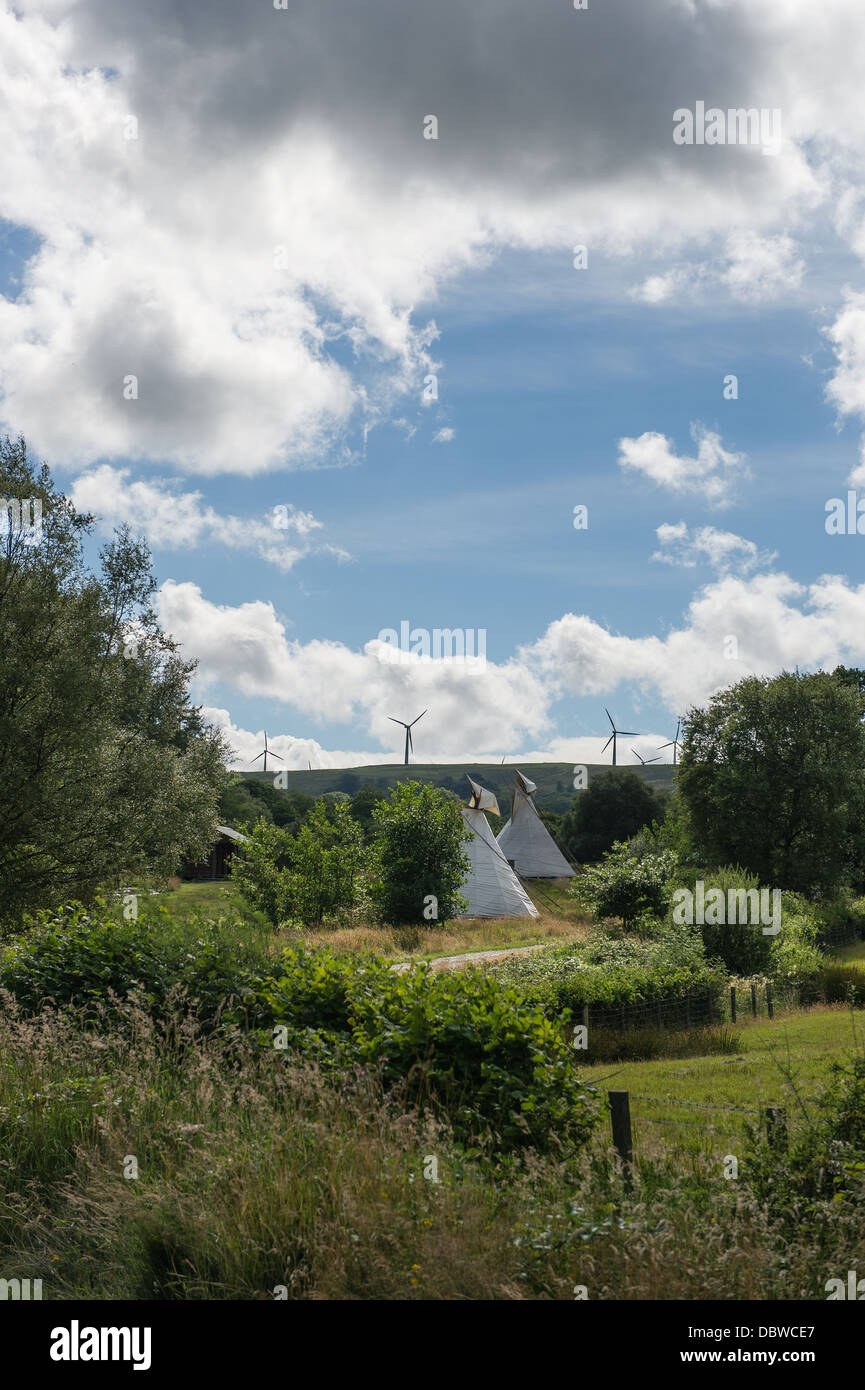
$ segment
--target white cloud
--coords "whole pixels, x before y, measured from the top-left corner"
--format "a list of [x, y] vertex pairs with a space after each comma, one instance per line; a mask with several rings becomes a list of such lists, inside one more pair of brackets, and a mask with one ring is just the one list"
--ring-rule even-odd
[[621, 467], [641, 472], [652, 481], [673, 491], [698, 494], [710, 505], [722, 507], [731, 504], [736, 478], [748, 476], [745, 454], [724, 449], [719, 434], [692, 423], [691, 434], [697, 446], [697, 456], [679, 456], [675, 452], [671, 441], [658, 432], [646, 432], [636, 438], [625, 437], [619, 440], [619, 462]]
[[398, 760], [402, 736], [387, 716], [410, 717], [428, 707], [415, 744], [418, 762], [524, 755], [522, 751], [571, 747], [553, 734], [550, 710], [556, 699], [571, 695], [610, 698], [620, 685], [662, 701], [674, 716], [745, 675], [865, 664], [865, 584], [855, 587], [839, 576], [823, 576], [806, 587], [780, 572], [745, 577], [725, 575], [697, 591], [680, 625], [661, 635], [630, 636], [611, 632], [586, 615], [569, 613], [551, 623], [542, 636], [502, 663], [487, 662], [484, 671], [419, 658], [394, 666], [378, 660], [381, 644], [375, 639], [358, 652], [336, 641], [292, 642], [271, 603], [257, 601], [233, 607], [209, 603], [195, 584], [167, 582], [160, 588], [158, 607], [164, 628], [182, 643], [186, 656], [199, 659], [198, 698], [220, 684], [248, 696], [281, 702], [322, 723], [354, 723]]
[[[851, 47], [858, 11], [842, 0], [814, 33], [813, 9], [801, 0], [660, 8], [649, 26], [637, 0], [591, 22], [562, 5], [539, 17], [520, 0], [447, 0], [404, 23], [404, 0], [368, 0], [362, 24], [347, 24], [342, 7], [295, 0], [289, 11], [215, 3], [157, 0], [143, 7], [128, 0], [22, 0], [0, 16], [0, 47], [6, 63], [0, 157], [0, 214], [40, 238], [15, 299], [0, 300], [0, 376], [6, 421], [51, 462], [88, 464], [116, 457], [147, 458], [206, 474], [340, 463], [352, 458], [351, 439], [403, 409], [428, 368], [434, 326], [415, 321], [413, 306], [432, 301], [447, 280], [510, 247], [570, 254], [575, 235], [605, 253], [680, 256], [730, 237], [727, 289], [737, 297], [794, 289], [800, 273], [792, 241], [837, 190], [859, 186], [864, 123]], [[770, 161], [742, 151], [674, 147], [672, 113], [681, 101], [681, 72], [695, 92], [712, 90], [720, 104], [764, 104], [766, 90], [784, 110], [785, 147]], [[420, 92], [436, 92], [440, 140], [423, 140]], [[643, 296], [664, 297], [664, 274], [648, 279]], [[834, 99], [814, 101], [815, 73]], [[127, 376], [138, 378], [137, 400], [123, 397]], [[544, 81], [524, 81], [527, 61]]]
[[455, 430], [450, 427], [443, 427], [436, 432], [432, 439], [432, 443], [447, 443], [452, 441], [455, 437]]
[[690, 568], [705, 563], [722, 572], [734, 567], [741, 573], [745, 573], [759, 565], [765, 565], [775, 558], [775, 552], [761, 552], [755, 543], [728, 531], [722, 531], [709, 526], [698, 528], [691, 532], [685, 522], [661, 524], [656, 531], [661, 548], [653, 554], [652, 559], [672, 565]]
[[[299, 511], [291, 504], [277, 503], [265, 519], [221, 515], [203, 501], [200, 491], [179, 492], [175, 480], [139, 479], [130, 482], [130, 470], [103, 464], [77, 477], [69, 492], [76, 509], [95, 514], [104, 533], [125, 522], [138, 533], [143, 533], [153, 548], [171, 550], [189, 549], [214, 544], [251, 551], [286, 573], [301, 559], [314, 552], [325, 551], [344, 561], [351, 558], [345, 550], [331, 544], [316, 544], [310, 537], [323, 526], [310, 512]], [[286, 538], [292, 534], [292, 545]]]
[[384, 659], [392, 650], [375, 637], [358, 652], [337, 641], [313, 640], [306, 643], [288, 639], [285, 625], [270, 602], [254, 601], [234, 607], [210, 603], [195, 584], [166, 581], [158, 592], [158, 610], [163, 625], [200, 664], [196, 679], [202, 699], [217, 685], [227, 685], [245, 695], [280, 701], [323, 724], [356, 722], [384, 748], [395, 752], [402, 747], [400, 730], [387, 717], [410, 718], [428, 706], [429, 712], [416, 733], [417, 758], [445, 761], [470, 749], [514, 745], [549, 729], [549, 695], [528, 666], [513, 659], [500, 664], [487, 660], [483, 668], [416, 656], [394, 665]]
[[805, 267], [803, 260], [798, 256], [796, 243], [788, 235], [761, 236], [752, 231], [737, 231], [728, 238], [726, 251], [729, 264], [721, 276], [735, 298], [749, 302], [763, 302], [797, 290], [801, 284]]

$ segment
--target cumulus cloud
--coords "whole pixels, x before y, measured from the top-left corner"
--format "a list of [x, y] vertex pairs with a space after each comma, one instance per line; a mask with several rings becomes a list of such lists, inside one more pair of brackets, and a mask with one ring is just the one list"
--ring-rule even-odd
[[706, 563], [721, 572], [734, 568], [743, 573], [770, 562], [775, 558], [775, 552], [761, 552], [755, 543], [730, 532], [706, 526], [690, 531], [685, 522], [662, 524], [656, 531], [661, 548], [653, 554], [652, 559], [672, 565], [690, 568]]
[[357, 651], [342, 643], [317, 639], [304, 643], [288, 638], [286, 627], [271, 602], [254, 601], [235, 606], [212, 604], [195, 584], [166, 581], [158, 592], [158, 609], [164, 629], [180, 641], [188, 655], [198, 660], [197, 687], [203, 697], [217, 685], [227, 685], [242, 694], [279, 701], [323, 724], [356, 722], [385, 749], [400, 749], [402, 735], [388, 717], [410, 718], [428, 706], [417, 755], [445, 761], [479, 748], [514, 745], [549, 730], [549, 695], [528, 666], [516, 660], [478, 665], [411, 655], [397, 664], [387, 659], [394, 649], [375, 637]]
[[541, 637], [501, 663], [488, 662], [482, 671], [420, 656], [394, 666], [381, 659], [384, 644], [375, 639], [356, 651], [339, 642], [290, 640], [271, 602], [257, 601], [234, 606], [211, 604], [195, 584], [167, 582], [160, 588], [158, 608], [164, 626], [200, 664], [197, 679], [200, 698], [219, 685], [249, 696], [278, 701], [322, 723], [354, 723], [397, 758], [401, 736], [387, 716], [410, 717], [428, 706], [418, 758], [445, 761], [547, 748], [547, 758], [566, 745], [554, 735], [550, 710], [564, 696], [610, 696], [621, 685], [661, 701], [674, 715], [748, 674], [772, 675], [783, 669], [816, 669], [865, 663], [865, 589], [837, 576], [824, 576], [806, 587], [780, 572], [747, 577], [723, 575], [697, 592], [679, 625], [663, 635], [614, 634], [587, 615], [568, 613], [551, 623]]
[[539, 641], [518, 654], [540, 678], [562, 694], [606, 695], [622, 682], [661, 699], [671, 711], [679, 712], [692, 703], [701, 703], [716, 691], [748, 674], [772, 675], [783, 669], [830, 669], [839, 663], [857, 665], [865, 659], [865, 584], [856, 587], [840, 576], [824, 576], [805, 587], [781, 572], [742, 578], [725, 576], [701, 589], [689, 605], [683, 624], [664, 635], [630, 636], [612, 633], [586, 615], [568, 614], [552, 623]]
[[748, 475], [745, 454], [724, 449], [719, 435], [696, 423], [691, 425], [691, 434], [697, 447], [697, 456], [682, 456], [675, 454], [673, 443], [660, 433], [648, 431], [636, 438], [625, 437], [619, 440], [619, 462], [621, 467], [642, 473], [656, 484], [675, 491], [700, 495], [709, 505], [723, 507], [732, 503], [734, 486], [737, 479]]
[[798, 248], [792, 238], [786, 235], [761, 236], [751, 231], [738, 231], [729, 237], [727, 245], [728, 263], [722, 277], [735, 298], [748, 302], [761, 302], [798, 289], [801, 284], [805, 268], [804, 262], [797, 254]]
[[[370, 427], [404, 410], [421, 383], [435, 329], [414, 314], [456, 273], [484, 265], [503, 247], [570, 253], [575, 237], [615, 255], [647, 249], [672, 257], [713, 238], [734, 237], [728, 289], [738, 296], [796, 282], [790, 228], [807, 222], [831, 195], [838, 159], [853, 182], [864, 123], [848, 54], [857, 10], [843, 1], [815, 28], [803, 0], [697, 5], [668, 0], [648, 15], [642, 0], [625, 0], [588, 18], [563, 4], [528, 7], [520, 0], [450, 0], [406, 14], [404, 0], [370, 0], [357, 16], [331, 0], [294, 0], [288, 10], [191, 1], [21, 0], [0, 17], [0, 47], [8, 68], [3, 86], [0, 214], [39, 239], [15, 297], [0, 301], [0, 376], [6, 421], [50, 460], [85, 465], [111, 457], [150, 458], [206, 474], [346, 462]], [[746, 149], [674, 146], [672, 113], [682, 102], [682, 75], [722, 105], [764, 105], [767, 88], [784, 111], [785, 147], [775, 159], [753, 159]], [[832, 71], [833, 103], [809, 101], [809, 74]], [[439, 120], [438, 140], [422, 138], [430, 108]]]
[[74, 505], [81, 511], [94, 513], [103, 532], [109, 532], [122, 523], [127, 523], [156, 549], [181, 550], [216, 544], [253, 552], [286, 573], [306, 555], [319, 551], [330, 553], [340, 560], [350, 559], [348, 552], [329, 543], [315, 543], [312, 535], [324, 525], [310, 512], [297, 510], [292, 504], [278, 503], [266, 519], [221, 515], [204, 502], [200, 491], [179, 492], [176, 480], [130, 479], [130, 470], [103, 464], [75, 478], [70, 493]]

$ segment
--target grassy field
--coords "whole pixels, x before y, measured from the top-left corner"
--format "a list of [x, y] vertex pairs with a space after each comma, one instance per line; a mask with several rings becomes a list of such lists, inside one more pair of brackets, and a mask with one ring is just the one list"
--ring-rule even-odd
[[[744, 1121], [756, 1122], [767, 1106], [784, 1106], [791, 1127], [805, 1122], [811, 1103], [829, 1077], [831, 1064], [862, 1050], [865, 1039], [865, 1017], [840, 1005], [822, 1006], [784, 1016], [773, 1021], [747, 1021], [736, 1026], [739, 1046], [734, 1054], [581, 1066], [580, 1075], [604, 1088], [629, 1091], [636, 1152], [645, 1144], [651, 1149], [676, 1145], [709, 1153], [726, 1152], [731, 1138], [741, 1136]], [[703, 1110], [703, 1106], [737, 1106], [743, 1110]], [[715, 1125], [727, 1135], [702, 1126]], [[670, 1097], [670, 1104], [657, 1103]]]
[[[457, 919], [444, 926], [393, 928], [368, 924], [311, 930], [303, 933], [272, 933], [274, 953], [287, 944], [325, 945], [340, 951], [373, 951], [390, 960], [420, 960], [486, 950], [556, 942], [584, 937], [589, 925], [587, 916], [567, 895], [567, 881], [543, 881], [541, 886], [527, 885], [539, 908], [539, 918]], [[165, 906], [177, 921], [187, 922], [197, 914], [211, 917], [244, 911], [242, 900], [230, 880], [210, 882], [189, 882], [163, 891], [153, 900]]]

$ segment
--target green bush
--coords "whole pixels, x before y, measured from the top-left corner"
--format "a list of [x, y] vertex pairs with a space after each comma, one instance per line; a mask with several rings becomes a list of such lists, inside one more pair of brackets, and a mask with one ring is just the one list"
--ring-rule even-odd
[[366, 855], [362, 830], [344, 801], [327, 803], [322, 799], [315, 803], [295, 836], [263, 819], [257, 822], [247, 842], [239, 847], [232, 860], [232, 878], [251, 907], [264, 912], [273, 925], [280, 926], [290, 920], [313, 926], [349, 913], [361, 903]]
[[699, 933], [690, 929], [665, 927], [653, 939], [615, 939], [600, 935], [584, 943], [558, 946], [528, 956], [507, 960], [494, 967], [496, 977], [519, 988], [526, 998], [542, 1006], [552, 1019], [567, 1009], [572, 1017], [585, 1005], [604, 1008], [676, 1001], [691, 993], [704, 992], [719, 1002], [727, 979], [717, 966], [706, 960]]
[[656, 855], [633, 856], [625, 842], [616, 842], [604, 856], [601, 864], [586, 869], [571, 882], [571, 895], [601, 919], [620, 918], [626, 927], [633, 925], [640, 917], [662, 915], [669, 903], [671, 879], [678, 863], [672, 850]]
[[[778, 938], [764, 934], [760, 922], [727, 921], [721, 922], [705, 921], [697, 927], [701, 933], [707, 957], [720, 960], [731, 974], [741, 977], [769, 972], [772, 944]], [[678, 872], [677, 881], [678, 888], [687, 888], [690, 893], [696, 894], [696, 884], [701, 881], [706, 898], [714, 890], [720, 890], [726, 908], [722, 915], [729, 919], [729, 892], [760, 891], [759, 879], [736, 866], [725, 866], [711, 871], [695, 868]], [[682, 906], [674, 904], [671, 918], [675, 923]], [[781, 932], [783, 936], [784, 913], [782, 900]]]
[[162, 1019], [170, 1012], [169, 995], [182, 992], [197, 1003], [203, 1027], [212, 1027], [226, 998], [260, 979], [266, 963], [254, 943], [246, 942], [234, 926], [223, 923], [192, 923], [192, 930], [175, 928], [164, 908], [150, 909], [138, 920], [116, 920], [109, 906], [100, 904], [90, 912], [78, 907], [47, 920], [4, 949], [0, 958], [0, 989], [8, 990], [26, 1012], [38, 1012], [45, 1003], [109, 1006], [112, 994], [122, 999], [135, 992], [153, 1018]]
[[329, 951], [287, 950], [275, 969], [222, 924], [178, 932], [162, 911], [147, 922], [120, 922], [75, 910], [62, 919], [47, 922], [4, 952], [0, 962], [0, 989], [8, 990], [26, 1013], [36, 1013], [48, 1002], [112, 1009], [112, 993], [121, 1001], [134, 992], [150, 1016], [159, 1022], [175, 1015], [184, 993], [193, 1000], [202, 1031], [251, 1029], [272, 1049], [276, 1025], [283, 1025], [284, 1056], [303, 1054], [339, 1072], [362, 1064], [380, 1072], [389, 1088], [402, 1089], [402, 1103], [446, 1117], [458, 1138], [474, 1144], [491, 1135], [499, 1150], [583, 1144], [598, 1119], [592, 1091], [578, 1081], [560, 1019], [553, 1020], [520, 993], [480, 973], [438, 974], [425, 967], [398, 977], [376, 957], [339, 956]]
[[786, 903], [782, 898], [781, 932], [771, 940], [767, 975], [781, 987], [795, 986], [801, 1003], [815, 1002], [820, 994], [824, 964], [824, 957], [817, 943], [818, 924], [809, 912], [787, 912]]
[[463, 847], [469, 836], [457, 802], [439, 788], [409, 780], [396, 786], [389, 800], [378, 801], [372, 812], [375, 833], [373, 878], [371, 893], [381, 920], [394, 925], [428, 922], [441, 925], [464, 910], [466, 904], [460, 893], [471, 865]]
[[584, 1143], [598, 1119], [590, 1090], [577, 1080], [562, 1027], [520, 993], [479, 972], [437, 973], [424, 966], [398, 976], [374, 956], [352, 960], [324, 950], [313, 952], [293, 948], [285, 953], [283, 972], [246, 997], [234, 1017], [262, 1031], [262, 1039], [272, 1046], [274, 1026], [283, 1025], [286, 1047], [321, 1057], [322, 1048], [335, 1047], [340, 1067], [352, 1061], [377, 1068], [388, 1087], [401, 1086], [407, 1104], [422, 1110], [427, 1106], [447, 1117], [457, 1136], [472, 1143], [492, 1134], [501, 1150]]

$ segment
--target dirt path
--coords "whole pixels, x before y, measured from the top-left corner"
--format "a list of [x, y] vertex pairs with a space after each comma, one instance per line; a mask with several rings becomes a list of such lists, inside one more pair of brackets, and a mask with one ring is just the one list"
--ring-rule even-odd
[[[436, 971], [453, 969], [479, 961], [523, 955], [543, 949], [548, 943], [540, 943], [521, 947], [487, 950], [457, 955], [439, 957], [427, 962]], [[405, 973], [415, 965], [423, 962], [402, 962], [394, 964], [389, 968], [396, 973]]]

